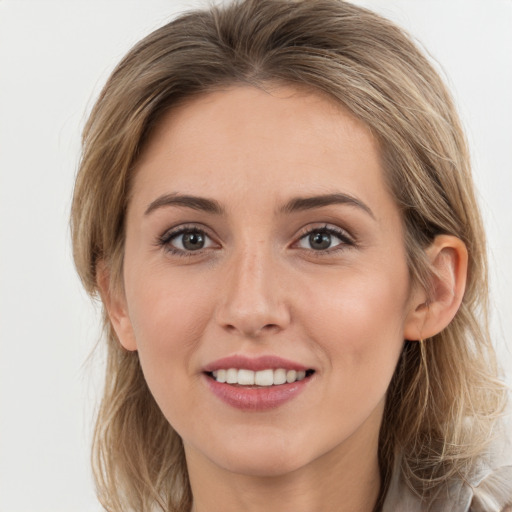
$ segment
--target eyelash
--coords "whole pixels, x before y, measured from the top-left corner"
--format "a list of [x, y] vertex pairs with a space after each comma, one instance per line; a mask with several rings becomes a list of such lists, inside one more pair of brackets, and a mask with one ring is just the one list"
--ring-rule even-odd
[[340, 243], [327, 249], [318, 250], [303, 248], [302, 249], [314, 255], [319, 257], [331, 255], [346, 250], [347, 248], [356, 246], [355, 241], [345, 230], [335, 226], [325, 224], [320, 227], [310, 227], [306, 228], [299, 237], [298, 242], [294, 242], [296, 244], [314, 233], [319, 233], [333, 235], [340, 240]]
[[[331, 225], [326, 224], [321, 227], [305, 228], [294, 245], [298, 243], [314, 233], [319, 233], [333, 235], [340, 240], [340, 243], [331, 248], [318, 250], [303, 248], [298, 248], [320, 257], [340, 252], [356, 245], [354, 240], [345, 230]], [[179, 257], [192, 257], [203, 253], [207, 248], [203, 248], [196, 250], [183, 250], [172, 246], [170, 243], [181, 235], [188, 233], [195, 233], [203, 236], [211, 240], [213, 238], [208, 235], [207, 231], [195, 225], [185, 225], [174, 229], [167, 231], [157, 239], [156, 244], [159, 247], [164, 248], [166, 252]]]
[[172, 241], [180, 236], [187, 233], [197, 233], [211, 240], [213, 238], [208, 235], [207, 231], [195, 225], [182, 225], [177, 228], [167, 231], [157, 239], [156, 245], [174, 256], [183, 257], [191, 257], [203, 253], [205, 249], [201, 249], [194, 251], [188, 251], [176, 248], [171, 245]]

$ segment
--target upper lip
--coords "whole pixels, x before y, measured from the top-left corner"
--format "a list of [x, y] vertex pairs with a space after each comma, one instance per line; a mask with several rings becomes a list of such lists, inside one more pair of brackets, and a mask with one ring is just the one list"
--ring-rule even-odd
[[282, 368], [288, 370], [307, 371], [305, 370], [312, 369], [296, 362], [272, 355], [265, 355], [254, 358], [241, 355], [234, 355], [219, 359], [206, 365], [203, 369], [204, 372], [212, 372], [221, 369], [227, 369], [231, 368], [252, 370], [253, 371], [258, 371], [268, 369], [278, 369]]

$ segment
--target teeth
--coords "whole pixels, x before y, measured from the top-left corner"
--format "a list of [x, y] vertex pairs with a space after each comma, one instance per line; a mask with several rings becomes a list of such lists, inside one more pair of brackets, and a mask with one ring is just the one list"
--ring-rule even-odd
[[230, 368], [231, 369], [222, 369], [212, 372], [213, 377], [217, 382], [250, 386], [259, 386], [266, 387], [274, 385], [279, 385], [302, 380], [306, 377], [306, 372], [302, 370], [301, 371], [281, 369], [272, 370], [268, 369], [254, 372], [250, 370]]
[[229, 384], [234, 384], [238, 383], [238, 370], [233, 368], [227, 370], [226, 375], [226, 382]]
[[288, 383], [291, 383], [295, 381], [297, 377], [297, 371], [293, 370], [289, 370], [286, 374], [286, 379]]
[[278, 385], [283, 384], [287, 382], [287, 374], [286, 370], [282, 369], [276, 369], [273, 373], [273, 383], [274, 385]]
[[255, 372], [249, 370], [243, 369], [239, 369], [238, 372], [238, 384], [243, 385], [254, 385], [255, 383]]
[[274, 371], [271, 369], [267, 369], [269, 370], [264, 370], [255, 372], [255, 381], [256, 385], [261, 386], [272, 386], [274, 383]]

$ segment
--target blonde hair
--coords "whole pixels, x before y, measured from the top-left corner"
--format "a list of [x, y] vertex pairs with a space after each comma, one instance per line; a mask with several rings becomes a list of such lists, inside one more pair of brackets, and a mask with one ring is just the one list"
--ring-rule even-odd
[[[456, 476], [464, 478], [485, 449], [506, 397], [498, 372], [487, 324], [488, 289], [485, 237], [472, 183], [466, 141], [450, 95], [430, 63], [400, 28], [368, 10], [337, 0], [241, 0], [225, 6], [185, 14], [141, 40], [117, 66], [100, 95], [84, 129], [82, 160], [75, 187], [71, 219], [75, 263], [85, 287], [92, 296], [98, 294], [97, 265], [107, 266], [114, 286], [122, 285], [125, 211], [129, 200], [130, 182], [139, 153], [163, 114], [182, 101], [220, 87], [241, 83], [259, 86], [267, 82], [294, 84], [327, 94], [365, 122], [380, 143], [383, 165], [389, 186], [402, 215], [411, 280], [430, 290], [433, 273], [424, 251], [438, 233], [456, 235], [468, 246], [469, 269], [466, 293], [456, 317], [442, 333], [421, 342], [406, 342], [389, 390], [380, 437], [379, 459], [383, 481], [381, 504], [394, 460], [400, 455], [401, 470], [410, 487], [423, 496]], [[93, 461], [100, 501], [108, 511], [189, 511], [191, 495], [181, 440], [160, 412], [145, 382], [136, 352], [129, 352], [121, 348], [107, 316], [103, 314], [108, 350], [105, 391], [97, 419], [93, 450]]]

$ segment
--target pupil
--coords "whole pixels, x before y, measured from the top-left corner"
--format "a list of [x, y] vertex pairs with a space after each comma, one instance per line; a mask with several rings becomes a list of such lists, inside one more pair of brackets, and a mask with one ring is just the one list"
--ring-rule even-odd
[[185, 233], [182, 240], [184, 248], [190, 250], [194, 250], [201, 249], [204, 245], [204, 238], [202, 234], [195, 232], [190, 233]]
[[331, 243], [331, 236], [327, 233], [315, 232], [317, 233], [313, 233], [309, 236], [309, 240], [312, 248], [322, 250], [328, 249]]

